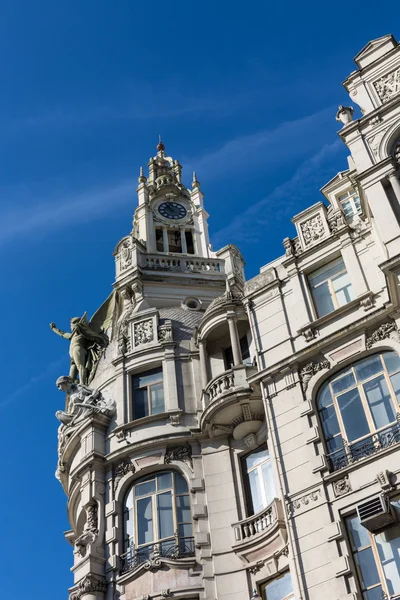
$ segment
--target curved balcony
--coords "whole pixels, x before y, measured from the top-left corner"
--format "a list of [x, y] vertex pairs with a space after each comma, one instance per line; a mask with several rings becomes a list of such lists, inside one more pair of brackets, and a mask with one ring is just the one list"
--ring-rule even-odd
[[203, 392], [202, 399], [203, 412], [201, 417], [200, 424], [203, 431], [207, 431], [212, 437], [228, 434], [232, 434], [235, 439], [242, 439], [248, 435], [257, 431], [261, 425], [264, 417], [261, 396], [257, 387], [253, 388], [248, 385], [247, 378], [254, 372], [254, 368], [243, 364], [234, 367], [213, 378], [207, 385]]
[[235, 541], [233, 549], [247, 563], [269, 556], [282, 549], [286, 544], [287, 538], [283, 507], [279, 499], [274, 499], [272, 503], [255, 515], [249, 517], [232, 525], [234, 531]]

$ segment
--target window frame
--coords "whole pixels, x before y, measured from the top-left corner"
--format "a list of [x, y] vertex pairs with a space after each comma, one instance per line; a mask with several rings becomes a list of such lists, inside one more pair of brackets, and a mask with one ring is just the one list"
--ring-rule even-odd
[[[390, 373], [384, 359], [384, 355], [389, 353], [394, 352], [400, 357], [395, 350], [382, 350], [379, 352], [375, 352], [357, 360], [349, 364], [338, 371], [324, 382], [319, 388], [316, 397], [316, 405], [324, 441], [326, 451], [328, 455], [333, 455], [341, 451], [344, 447], [344, 443], [351, 446], [358, 443], [367, 438], [376, 435], [390, 427], [397, 422], [397, 416], [400, 412], [400, 399], [397, 398], [395, 390], [390, 377], [400, 373], [400, 368]], [[394, 410], [395, 418], [394, 420], [380, 427], [375, 427], [373, 416], [364, 387], [364, 385], [383, 375], [389, 392], [391, 405]], [[338, 398], [354, 389], [358, 391], [367, 424], [369, 428], [369, 432], [362, 436], [349, 440], [338, 401]], [[379, 357], [381, 363], [382, 369], [364, 379], [359, 380], [356, 375], [355, 366], [365, 360], [374, 357]], [[324, 425], [324, 421], [321, 412], [331, 406], [333, 406], [340, 431], [328, 438]], [[352, 373], [355, 383], [337, 393], [332, 389], [332, 384], [344, 377], [346, 373]], [[332, 403], [325, 406], [320, 406], [321, 394], [328, 387]], [[329, 449], [328, 442], [337, 437], [341, 437], [342, 441], [342, 446], [334, 450]]]
[[292, 590], [287, 596], [283, 596], [278, 600], [294, 600], [295, 596], [294, 595], [293, 582], [290, 571], [291, 570], [287, 569], [286, 570], [276, 574], [275, 576], [264, 581], [260, 587], [260, 589], [263, 600], [268, 600], [268, 596], [266, 594], [268, 584], [269, 584], [276, 580], [283, 578], [289, 573], [292, 589]]
[[[179, 525], [191, 525], [192, 531], [192, 537], [194, 536], [193, 525], [193, 516], [191, 496], [187, 480], [183, 474], [175, 470], [169, 469], [167, 470], [161, 470], [144, 476], [134, 481], [125, 494], [123, 509], [124, 518], [123, 539], [124, 552], [128, 552], [132, 547], [136, 552], [152, 546], [158, 546], [162, 543], [178, 539], [178, 541], [188, 538], [185, 536], [179, 537]], [[138, 500], [151, 497], [152, 516], [153, 524], [153, 540], [142, 544], [136, 543], [139, 537], [138, 509], [137, 511]], [[157, 496], [167, 492], [171, 492], [172, 517], [173, 521], [173, 536], [159, 537], [159, 516], [157, 502]], [[191, 521], [178, 522], [177, 507], [177, 497], [188, 496]], [[151, 480], [155, 480], [155, 491], [140, 496], [136, 496], [134, 489], [137, 485]], [[171, 473], [172, 486], [168, 488], [158, 489], [157, 475]], [[176, 475], [182, 477], [186, 484], [187, 492], [179, 494], [176, 490], [177, 486], [175, 480]], [[126, 516], [132, 510], [132, 516], [133, 526], [130, 534], [127, 530], [127, 520]], [[128, 497], [132, 493], [133, 509], [127, 509]]]
[[[386, 594], [388, 599], [392, 597], [389, 590], [383, 565], [379, 553], [378, 545], [376, 539], [376, 535], [387, 532], [394, 528], [399, 526], [398, 522], [385, 528], [383, 531], [375, 534], [364, 528], [369, 540], [369, 544], [356, 548], [348, 522], [353, 519], [358, 517], [356, 513], [346, 514], [345, 520], [347, 536], [352, 558], [357, 576], [357, 582], [363, 598], [365, 593], [377, 588], [379, 588]], [[370, 548], [372, 553], [372, 554], [379, 579], [378, 583], [365, 587], [362, 586], [363, 576], [359, 562], [356, 558], [357, 554]], [[395, 539], [400, 539], [400, 530], [399, 535]]]
[[[344, 274], [347, 274], [350, 282], [350, 289], [353, 295], [353, 283], [343, 257], [340, 253], [340, 255], [319, 266], [317, 266], [305, 273], [308, 287], [310, 292], [310, 296], [312, 303], [313, 312], [316, 319], [323, 319], [331, 315], [337, 310], [343, 308], [355, 300], [355, 296], [350, 298], [350, 300], [344, 304], [340, 305], [337, 299], [336, 292], [333, 286], [333, 281]], [[328, 284], [328, 289], [333, 306], [334, 309], [322, 315], [319, 314], [318, 305], [313, 293], [314, 289], [318, 288], [324, 284]], [[343, 269], [337, 273], [332, 277], [328, 277], [316, 285], [312, 284], [311, 278], [324, 269], [329, 269], [334, 263], [339, 261], [343, 263]]]
[[[347, 189], [342, 191], [336, 196], [337, 202], [346, 219], [351, 219], [358, 215], [362, 214], [362, 210], [361, 199], [360, 195], [357, 190], [353, 187], [348, 187]], [[344, 208], [343, 203], [350, 202], [352, 209], [352, 214], [347, 215]], [[357, 209], [357, 204], [354, 198], [358, 198], [359, 203], [359, 207]]]
[[[263, 444], [255, 448], [239, 457], [242, 476], [244, 482], [244, 486], [247, 518], [255, 515], [264, 510], [273, 502], [276, 497], [276, 490], [273, 472], [273, 462], [267, 444]], [[263, 484], [264, 485], [260, 486], [264, 506], [261, 510], [256, 512], [254, 509], [254, 504], [252, 496], [249, 473], [254, 471], [259, 470], [259, 477]], [[262, 470], [262, 464], [269, 463], [271, 467], [272, 481], [274, 487], [273, 492], [273, 499], [269, 502], [267, 502], [267, 498], [265, 492], [265, 484], [269, 482], [264, 482], [264, 476]], [[261, 450], [266, 450], [268, 453], [268, 457], [263, 460], [254, 467], [248, 469], [246, 465], [246, 459], [254, 453]]]
[[[130, 404], [131, 410], [131, 420], [134, 421], [144, 418], [155, 417], [165, 412], [165, 400], [164, 377], [164, 370], [162, 365], [154, 366], [153, 368], [142, 371], [135, 372], [130, 374], [130, 386], [131, 400]], [[159, 413], [153, 413], [151, 410], [151, 395], [150, 391], [151, 387], [162, 383], [163, 389], [163, 395], [164, 405], [163, 410]], [[148, 414], [141, 417], [136, 417], [135, 412], [135, 391], [138, 390], [143, 390], [146, 389], [147, 397], [147, 406]], [[160, 373], [160, 379], [144, 386], [136, 388], [135, 390], [134, 383], [135, 378], [143, 376], [152, 371], [157, 371], [157, 369]]]

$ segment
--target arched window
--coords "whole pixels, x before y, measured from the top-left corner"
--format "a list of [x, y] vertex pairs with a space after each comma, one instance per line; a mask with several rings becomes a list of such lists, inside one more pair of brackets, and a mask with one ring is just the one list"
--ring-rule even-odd
[[336, 374], [321, 387], [318, 396], [318, 406], [332, 469], [335, 470], [392, 444], [400, 440], [400, 426], [397, 417], [399, 413], [400, 391], [400, 358], [396, 352], [385, 352], [367, 357], [357, 362]]
[[137, 480], [128, 492], [125, 502], [125, 549], [123, 571], [133, 569], [155, 556], [177, 558], [194, 555], [194, 540], [193, 535], [189, 492], [187, 482], [180, 473], [169, 471], [162, 471]]

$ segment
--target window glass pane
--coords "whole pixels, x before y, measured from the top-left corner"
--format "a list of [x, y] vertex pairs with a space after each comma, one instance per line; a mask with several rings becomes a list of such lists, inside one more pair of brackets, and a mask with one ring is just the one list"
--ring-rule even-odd
[[157, 368], [138, 374], [133, 377], [133, 385], [134, 389], [141, 388], [162, 380], [162, 368]]
[[147, 392], [147, 388], [142, 389], [138, 389], [134, 390], [133, 398], [134, 402], [134, 418], [136, 419], [144, 417], [148, 415], [148, 405]]
[[376, 378], [367, 382], [363, 386], [371, 411], [375, 426], [378, 429], [396, 420], [395, 412], [393, 406], [386, 381], [383, 375], [381, 375]]
[[264, 508], [265, 508], [263, 500], [263, 495], [262, 495], [260, 478], [258, 469], [253, 469], [249, 474], [249, 480], [251, 499], [253, 509], [254, 513], [257, 513]]
[[190, 501], [188, 495], [183, 496], [176, 496], [177, 522], [182, 523], [188, 522], [189, 524], [191, 521]]
[[178, 527], [178, 534], [179, 538], [183, 538], [192, 537], [192, 524], [179, 524]]
[[382, 361], [381, 363], [380, 355], [373, 355], [355, 364], [354, 368], [358, 381], [363, 381], [373, 376], [374, 375], [383, 371]]
[[128, 510], [130, 511], [125, 511], [124, 516], [124, 525], [125, 539], [128, 543], [129, 546], [129, 542], [134, 536], [134, 515], [133, 510]]
[[394, 375], [393, 374], [390, 378], [398, 401], [400, 404], [400, 373], [398, 373]]
[[137, 516], [138, 538], [138, 543], [139, 545], [147, 543], [152, 542], [154, 538], [153, 531], [152, 499], [150, 495], [150, 497], [142, 498], [137, 501]]
[[163, 383], [161, 382], [150, 387], [150, 391], [151, 413], [154, 414], [159, 414], [164, 412], [164, 398]]
[[332, 399], [330, 390], [329, 383], [325, 383], [321, 388], [319, 392], [318, 399], [320, 409], [321, 408], [328, 406], [332, 404]]
[[313, 287], [314, 287], [326, 280], [333, 277], [342, 271], [345, 271], [345, 267], [342, 257], [333, 261], [321, 268], [317, 270], [309, 275], [309, 280]]
[[172, 493], [169, 491], [157, 495], [158, 526], [159, 532], [159, 539], [165, 538], [174, 535], [174, 528], [172, 506]]
[[319, 286], [312, 289], [312, 295], [315, 305], [316, 311], [319, 318], [334, 311], [335, 307], [330, 293], [329, 288], [327, 283], [324, 283]]
[[290, 574], [288, 571], [286, 574], [281, 577], [275, 579], [268, 583], [265, 588], [267, 600], [281, 600], [293, 592], [293, 589]]
[[246, 457], [245, 460], [247, 470], [249, 470], [269, 458], [269, 453], [267, 449], [266, 448], [262, 448], [253, 452]]
[[349, 191], [347, 191], [339, 196], [338, 195], [338, 200], [341, 201], [342, 201], [351, 197], [351, 192]]
[[125, 505], [126, 509], [128, 510], [133, 509], [134, 505], [134, 496], [133, 489], [130, 491], [126, 498]]
[[267, 505], [270, 504], [275, 497], [275, 487], [272, 474], [272, 470], [271, 461], [266, 461], [268, 462], [263, 463], [261, 467], [263, 479], [266, 501]]
[[352, 300], [354, 296], [349, 276], [347, 272], [340, 275], [331, 281], [335, 292], [337, 301], [339, 306], [343, 306]]
[[348, 441], [352, 441], [368, 434], [370, 430], [365, 416], [359, 393], [357, 388], [346, 392], [337, 398], [347, 436]]
[[347, 201], [342, 201], [341, 203], [344, 213], [346, 217], [352, 216], [354, 213], [353, 206], [350, 200], [345, 200]]
[[323, 409], [320, 413], [323, 427], [325, 435], [328, 438], [332, 437], [338, 433], [339, 433], [339, 426], [335, 409], [332, 404], [329, 408]]
[[188, 493], [188, 487], [187, 483], [185, 479], [181, 474], [177, 473], [176, 472], [174, 476], [175, 478], [175, 490], [176, 494], [182, 494]]
[[153, 479], [142, 483], [137, 483], [135, 486], [135, 493], [136, 497], [151, 494], [149, 493], [154, 493], [156, 490], [155, 480]]
[[372, 550], [371, 548], [367, 548], [360, 551], [355, 554], [355, 559], [359, 566], [360, 570], [362, 587], [365, 588], [369, 587], [375, 584], [379, 584], [380, 582], [378, 573]]
[[392, 374], [398, 371], [400, 371], [400, 359], [399, 355], [395, 352], [387, 352], [383, 354], [384, 361], [389, 374]]
[[367, 591], [368, 592], [364, 592], [363, 597], [366, 600], [382, 600], [382, 590], [381, 586], [377, 586], [372, 589]]
[[393, 526], [375, 537], [380, 559], [384, 572], [390, 596], [391, 595], [400, 593], [400, 525]]
[[363, 547], [368, 546], [371, 544], [368, 532], [361, 524], [357, 515], [347, 520], [347, 525], [350, 535], [350, 539], [352, 546], [353, 551]]
[[349, 371], [343, 375], [341, 375], [338, 379], [334, 380], [331, 384], [333, 392], [335, 395], [355, 385], [356, 383], [352, 371]]
[[162, 473], [158, 473], [157, 476], [157, 487], [159, 491], [161, 490], [168, 489], [172, 487], [172, 473], [170, 472], [166, 472]]
[[337, 436], [327, 440], [327, 442], [328, 452], [331, 453], [336, 451], [342, 448], [343, 446], [342, 435]]

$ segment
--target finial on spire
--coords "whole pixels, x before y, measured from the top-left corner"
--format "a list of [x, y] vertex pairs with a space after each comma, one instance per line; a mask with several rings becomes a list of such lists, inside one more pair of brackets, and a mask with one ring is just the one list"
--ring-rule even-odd
[[139, 183], [145, 183], [147, 180], [146, 176], [144, 174], [143, 168], [141, 165], [140, 170], [140, 174], [138, 180]]
[[159, 142], [157, 146], [157, 150], [160, 152], [164, 152], [165, 151], [165, 147], [162, 141], [161, 135], [159, 135]]
[[193, 175], [192, 188], [194, 189], [198, 189], [200, 187], [200, 183], [197, 179], [196, 173], [194, 170]]

